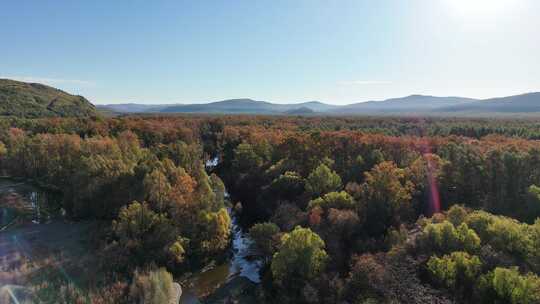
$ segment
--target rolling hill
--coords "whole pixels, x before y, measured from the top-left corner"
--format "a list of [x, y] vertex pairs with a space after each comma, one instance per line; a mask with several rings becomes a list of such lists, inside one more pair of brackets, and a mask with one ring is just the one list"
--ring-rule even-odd
[[166, 113], [219, 113], [232, 114], [236, 113], [241, 114], [284, 114], [287, 112], [303, 108], [308, 109], [314, 112], [325, 112], [338, 106], [326, 104], [320, 102], [314, 101], [300, 103], [282, 104], [277, 104], [268, 102], [249, 99], [231, 99], [222, 101], [199, 104], [178, 105], [162, 108], [159, 112]]
[[122, 104], [116, 104], [96, 105], [97, 109], [106, 110], [113, 112], [124, 113], [152, 113], [159, 112], [163, 109], [167, 107], [177, 106], [177, 104], [155, 104], [133, 103], [126, 103]]
[[0, 116], [14, 116], [27, 118], [48, 117], [91, 117], [98, 116], [95, 106], [82, 96], [72, 95], [61, 90], [41, 84], [33, 83], [28, 83], [6, 79], [0, 79]]
[[442, 108], [441, 111], [448, 112], [457, 112], [478, 113], [476, 112], [489, 113], [493, 112], [500, 113], [527, 113], [540, 112], [540, 92], [530, 93], [506, 97], [488, 99], [480, 101], [465, 103], [458, 105], [450, 106]]
[[440, 97], [420, 95], [410, 95], [410, 96], [399, 98], [394, 98], [381, 101], [371, 101], [351, 104], [340, 107], [333, 110], [332, 113], [349, 114], [363, 114], [378, 113], [396, 113], [427, 112], [446, 107], [459, 105], [467, 103], [476, 102], [477, 100], [468, 98], [456, 97]]
[[175, 105], [161, 109], [160, 112], [165, 113], [240, 113], [260, 113], [277, 112], [271, 103], [263, 101], [258, 101], [250, 99], [232, 99], [228, 100], [199, 104]]
[[315, 112], [314, 110], [305, 106], [299, 108], [286, 111], [285, 114], [290, 115], [303, 115], [314, 114]]

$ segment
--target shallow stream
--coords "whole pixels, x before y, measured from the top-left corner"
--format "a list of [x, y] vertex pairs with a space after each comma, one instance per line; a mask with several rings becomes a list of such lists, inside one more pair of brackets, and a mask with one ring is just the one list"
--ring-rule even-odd
[[[244, 277], [255, 283], [260, 283], [260, 277], [259, 272], [262, 266], [262, 261], [256, 258], [256, 254], [251, 247], [252, 241], [247, 233], [240, 226], [238, 217], [229, 208], [228, 211], [231, 217], [232, 222], [231, 227], [232, 249], [232, 257], [226, 262], [194, 275], [182, 286], [183, 290], [181, 301], [182, 304], [189, 304], [200, 303], [198, 299], [211, 293], [237, 276]], [[214, 167], [220, 162], [216, 157], [206, 162], [207, 169]]]
[[231, 228], [232, 244], [232, 249], [233, 253], [231, 258], [225, 263], [214, 267], [206, 271], [194, 275], [183, 288], [183, 292], [181, 300], [181, 304], [188, 304], [199, 303], [198, 298], [211, 293], [221, 286], [237, 276], [244, 277], [255, 283], [260, 283], [260, 278], [259, 271], [262, 266], [262, 262], [256, 258], [256, 253], [252, 251], [251, 240], [238, 224], [238, 218], [231, 212], [232, 222]]

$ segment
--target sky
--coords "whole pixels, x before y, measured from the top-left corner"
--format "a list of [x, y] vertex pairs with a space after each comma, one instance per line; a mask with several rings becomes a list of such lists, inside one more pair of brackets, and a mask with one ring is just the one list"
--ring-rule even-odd
[[540, 91], [540, 0], [394, 0], [352, 1], [292, 0], [138, 1], [17, 0], [3, 1], [0, 10], [0, 77], [48, 84], [86, 97], [95, 104], [135, 102], [140, 103], [199, 103], [235, 98], [250, 98], [280, 103], [316, 100], [336, 104], [344, 104], [418, 94], [485, 98]]

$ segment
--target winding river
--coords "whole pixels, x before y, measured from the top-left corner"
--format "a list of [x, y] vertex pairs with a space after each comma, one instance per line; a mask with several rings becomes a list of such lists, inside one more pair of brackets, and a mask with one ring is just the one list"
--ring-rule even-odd
[[246, 278], [255, 283], [260, 283], [260, 278], [259, 271], [262, 266], [262, 261], [253, 258], [254, 254], [251, 244], [252, 242], [248, 235], [242, 229], [238, 223], [238, 219], [229, 209], [232, 219], [231, 231], [233, 256], [225, 263], [214, 267], [196, 274], [187, 281], [183, 286], [183, 293], [180, 303], [187, 304], [200, 303], [198, 298], [211, 293], [218, 288], [229, 281], [238, 276]]
[[[262, 261], [254, 258], [255, 254], [252, 250], [252, 241], [247, 233], [240, 226], [238, 217], [228, 207], [228, 211], [231, 217], [232, 257], [224, 263], [200, 272], [194, 275], [183, 284], [183, 292], [180, 303], [185, 304], [189, 304], [200, 303], [199, 298], [212, 293], [214, 291], [236, 277], [244, 277], [254, 283], [260, 283], [260, 270], [262, 266]], [[215, 158], [207, 161], [206, 166], [209, 169], [216, 166], [219, 160]]]

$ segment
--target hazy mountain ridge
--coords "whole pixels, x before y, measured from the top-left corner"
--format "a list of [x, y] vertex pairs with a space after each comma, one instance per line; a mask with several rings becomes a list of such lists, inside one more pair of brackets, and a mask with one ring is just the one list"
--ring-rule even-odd
[[428, 111], [445, 107], [479, 101], [475, 99], [458, 97], [441, 97], [421, 95], [410, 95], [410, 96], [398, 98], [393, 98], [380, 101], [369, 101], [342, 106], [334, 110], [334, 112], [339, 113], [364, 112], [389, 112], [405, 110], [410, 111]]
[[150, 105], [130, 104], [105, 106], [116, 110], [124, 108], [118, 112], [133, 113], [153, 112], [158, 113], [210, 113], [239, 114], [289, 114], [302, 115], [317, 114], [340, 115], [365, 115], [388, 114], [437, 114], [460, 115], [470, 113], [523, 113], [540, 112], [540, 93], [528, 93], [519, 95], [487, 99], [478, 99], [452, 96], [442, 97], [423, 95], [414, 95], [377, 101], [360, 102], [341, 106], [328, 104], [316, 101], [298, 103], [280, 104], [250, 99], [232, 99], [200, 104]]
[[248, 113], [271, 112], [278, 112], [273, 105], [274, 104], [268, 102], [249, 99], [233, 99], [227, 100], [207, 103], [195, 104], [177, 105], [163, 108], [159, 112], [168, 113], [209, 113]]
[[519, 113], [540, 112], [540, 92], [534, 92], [532, 93], [528, 93], [505, 97], [494, 98], [468, 103], [446, 107], [441, 110], [448, 112], [488, 112], [511, 113]]
[[95, 105], [99, 109], [104, 109], [115, 112], [126, 113], [145, 113], [160, 112], [164, 108], [178, 105], [176, 104], [155, 104], [133, 103], [125, 103], [123, 104], [117, 104]]
[[93, 117], [98, 115], [95, 106], [84, 97], [67, 93], [63, 91], [43, 84], [22, 82], [8, 79], [0, 79], [0, 116], [14, 116], [30, 118], [43, 117]]
[[301, 115], [312, 114], [316, 112], [312, 109], [304, 106], [296, 109], [292, 109], [285, 112], [285, 114], [292, 115]]
[[[482, 100], [478, 99], [459, 97], [442, 97], [422, 95], [414, 95], [377, 101], [370, 101], [338, 106], [315, 101], [296, 103], [279, 104], [266, 101], [243, 98], [196, 104], [143, 104], [133, 103], [102, 105], [97, 106], [99, 111], [117, 113], [192, 113], [241, 114], [311, 115], [438, 115], [468, 115], [500, 113], [505, 114], [525, 114], [536, 113], [540, 114], [540, 92], [533, 92], [524, 94]], [[52, 87], [35, 83], [28, 83], [0, 78], [0, 116], [39, 117], [71, 116], [80, 117], [89, 117], [98, 115], [96, 107], [85, 98], [81, 96], [73, 95]]]
[[278, 114], [297, 109], [304, 108], [310, 109], [314, 112], [324, 112], [337, 106], [326, 104], [320, 102], [314, 101], [300, 103], [282, 104], [278, 104], [264, 101], [249, 99], [231, 99], [214, 102], [198, 104], [177, 105], [163, 108], [160, 112], [169, 113], [175, 113], [179, 112], [184, 113], [252, 113], [256, 114], [260, 113], [271, 114]]

